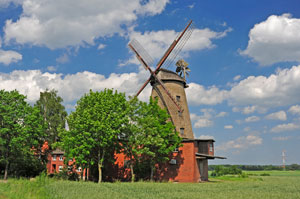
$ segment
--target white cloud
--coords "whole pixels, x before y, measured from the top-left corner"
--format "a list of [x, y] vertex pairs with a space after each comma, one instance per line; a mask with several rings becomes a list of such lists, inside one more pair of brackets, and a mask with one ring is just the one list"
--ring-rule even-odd
[[21, 3], [25, 0], [0, 0], [0, 8], [3, 7], [5, 8], [6, 7], [11, 3], [15, 4], [16, 5], [23, 4]]
[[100, 50], [104, 49], [106, 46], [106, 45], [101, 43], [101, 44], [98, 45], [97, 49]]
[[292, 138], [291, 136], [287, 136], [283, 137], [284, 136], [280, 136], [278, 137], [273, 137], [272, 140], [280, 141], [284, 141], [288, 140]]
[[57, 70], [58, 69], [54, 66], [48, 66], [47, 69], [48, 71], [53, 72]]
[[276, 126], [271, 129], [271, 132], [277, 133], [279, 132], [288, 131], [292, 131], [300, 128], [300, 125], [299, 125], [292, 123], [288, 123], [286, 124], [281, 124]]
[[300, 106], [298, 105], [293, 105], [295, 106], [291, 106], [288, 111], [289, 112], [296, 115], [296, 114], [300, 115]]
[[236, 81], [240, 79], [241, 77], [241, 75], [238, 75], [234, 77], [233, 80]]
[[217, 87], [213, 86], [209, 88], [206, 89], [204, 86], [194, 83], [190, 83], [189, 86], [190, 87], [186, 89], [186, 93], [188, 101], [189, 104], [194, 105], [203, 105], [201, 104], [209, 105], [213, 105], [222, 103], [227, 97], [228, 95], [228, 91], [223, 90], [219, 90]]
[[249, 114], [255, 112], [255, 110], [258, 108], [255, 106], [248, 106], [244, 108], [242, 112], [245, 114]]
[[[161, 30], [157, 31], [147, 31], [143, 33], [139, 32], [133, 31], [129, 33], [129, 40], [135, 39], [139, 42], [148, 53], [154, 60], [160, 59], [168, 48], [172, 43], [179, 33], [173, 30]], [[219, 39], [224, 37], [232, 30], [229, 28], [222, 32], [215, 32], [207, 28], [203, 29], [194, 29], [193, 33], [189, 39], [186, 43], [182, 50], [183, 53], [188, 53], [186, 52], [213, 48], [216, 46], [212, 42], [213, 39]], [[135, 55], [128, 60], [123, 62], [121, 65], [128, 64], [128, 63], [133, 64], [140, 63], [136, 61]]]
[[237, 139], [226, 142], [216, 146], [216, 150], [225, 151], [229, 150], [230, 149], [246, 149], [250, 147], [251, 146], [257, 145], [261, 145], [263, 140], [261, 137], [254, 135], [250, 135], [246, 136], [242, 136], [237, 138]]
[[[112, 73], [108, 78], [103, 75], [85, 71], [74, 74], [70, 74], [63, 76], [62, 74], [45, 72], [44, 74], [39, 70], [31, 70], [25, 71], [17, 70], [10, 73], [0, 73], [0, 89], [11, 90], [17, 89], [21, 93], [27, 96], [28, 101], [32, 103], [39, 99], [40, 92], [45, 90], [45, 88], [58, 90], [58, 94], [63, 98], [65, 103], [74, 103], [74, 100], [77, 100], [91, 89], [97, 91], [107, 88], [113, 88], [121, 92], [126, 92], [127, 95], [134, 95], [139, 87], [144, 83], [146, 73], [142, 71], [138, 73], [128, 73], [118, 74]], [[151, 87], [148, 85], [139, 97], [141, 100], [148, 101], [150, 95]]]
[[203, 112], [203, 115], [200, 116], [192, 113], [190, 115], [191, 119], [194, 124], [195, 129], [196, 128], [200, 128], [209, 127], [213, 125], [214, 124], [212, 120], [210, 119], [214, 116], [211, 115], [214, 114], [214, 110], [210, 109], [201, 109], [201, 112]]
[[63, 64], [63, 63], [67, 63], [69, 61], [69, 57], [65, 52], [64, 54], [57, 58], [56, 61], [57, 62]]
[[20, 44], [29, 44], [41, 46], [46, 46], [52, 49], [59, 48], [63, 48], [69, 46], [84, 46], [85, 44], [94, 45], [94, 40], [101, 37], [109, 37], [116, 33], [123, 34], [126, 29], [137, 19], [138, 15], [155, 15], [161, 13], [169, 0], [157, 0], [145, 2], [138, 0], [121, 0], [117, 1], [103, 0], [86, 1], [82, 0], [25, 0], [22, 5], [23, 12], [17, 21], [7, 20], [4, 27], [5, 39], [6, 42], [14, 41]]
[[225, 124], [224, 129], [233, 129], [233, 126], [231, 125], [226, 125]]
[[265, 118], [271, 120], [279, 120], [283, 121], [287, 120], [287, 116], [285, 112], [286, 111], [277, 111], [279, 112], [272, 113], [266, 116]]
[[203, 140], [210, 139], [215, 139], [214, 136], [208, 135], [201, 135], [196, 139], [205, 139]]
[[260, 120], [260, 117], [256, 116], [249, 116], [251, 117], [247, 117], [245, 120], [245, 122], [255, 122]]
[[258, 62], [262, 65], [270, 65], [274, 63], [286, 61], [300, 61], [300, 19], [296, 18], [292, 18], [291, 14], [284, 14], [280, 16], [273, 15], [269, 16], [267, 20], [255, 25], [249, 32], [249, 40], [247, 48], [243, 51], [239, 52], [243, 55], [246, 55], [250, 57], [254, 60]]
[[22, 55], [19, 53], [15, 51], [7, 50], [9, 51], [1, 50], [0, 48], [0, 63], [2, 63], [6, 65], [8, 65], [12, 63], [15, 63], [21, 60], [22, 60]]
[[269, 77], [261, 76], [250, 76], [246, 79], [242, 80], [230, 90], [229, 95], [229, 101], [231, 105], [254, 105], [265, 108], [270, 107], [282, 106], [287, 105], [298, 103], [300, 100], [300, 65], [298, 66], [294, 66], [289, 69], [277, 70], [275, 74], [270, 75]]
[[223, 117], [227, 115], [227, 113], [225, 112], [221, 112], [217, 114], [216, 117]]

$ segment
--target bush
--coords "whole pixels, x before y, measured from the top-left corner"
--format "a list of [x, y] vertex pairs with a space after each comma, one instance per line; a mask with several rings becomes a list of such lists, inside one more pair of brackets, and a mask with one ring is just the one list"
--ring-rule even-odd
[[231, 175], [242, 175], [242, 170], [238, 168], [236, 167], [238, 166], [231, 166], [227, 167], [221, 166], [216, 166], [214, 171], [211, 174], [211, 176], [221, 176], [230, 174]]

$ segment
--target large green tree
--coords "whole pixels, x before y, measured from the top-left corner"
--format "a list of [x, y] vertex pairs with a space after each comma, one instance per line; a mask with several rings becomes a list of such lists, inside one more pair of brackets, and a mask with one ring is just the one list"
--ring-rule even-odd
[[17, 90], [11, 91], [0, 90], [0, 161], [4, 162], [5, 166], [4, 179], [7, 179], [8, 175], [9, 169], [10, 164], [25, 157], [36, 155], [38, 150], [40, 149], [43, 143], [44, 131], [44, 124], [42, 119], [39, 114], [39, 112], [36, 108], [32, 108], [25, 100], [26, 96], [19, 94]]
[[40, 112], [43, 117], [45, 122], [47, 125], [46, 134], [47, 132], [47, 140], [50, 145], [58, 140], [58, 130], [60, 127], [63, 128], [65, 127], [65, 119], [67, 115], [65, 108], [62, 104], [63, 100], [60, 96], [57, 95], [57, 91], [53, 90], [47, 90], [43, 92], [40, 92], [40, 97], [38, 101], [36, 102], [35, 106], [39, 108]]
[[71, 113], [67, 120], [68, 120], [69, 130], [61, 132], [62, 146], [63, 146], [67, 156], [75, 158], [76, 162], [82, 165], [90, 165], [97, 164], [99, 173], [98, 183], [102, 181], [102, 169], [104, 165], [104, 161], [111, 161], [113, 158], [113, 154], [117, 149], [119, 145], [119, 137], [123, 129], [126, 125], [128, 123], [127, 110], [128, 105], [124, 94], [108, 89], [103, 90], [105, 91], [96, 92], [91, 91], [83, 96], [77, 103], [75, 111]]
[[138, 101], [135, 97], [129, 101], [129, 122], [126, 129], [124, 133], [124, 138], [123, 151], [127, 156], [130, 160], [129, 162], [131, 170], [132, 180], [133, 182], [135, 178], [134, 169], [134, 164], [140, 165], [144, 162], [148, 162], [151, 169], [150, 179], [153, 180], [153, 177], [156, 164], [160, 164], [168, 160], [171, 153], [179, 146], [181, 142], [181, 138], [175, 130], [174, 125], [170, 121], [170, 117], [166, 110], [161, 109], [157, 103], [157, 100], [150, 99], [149, 103]]

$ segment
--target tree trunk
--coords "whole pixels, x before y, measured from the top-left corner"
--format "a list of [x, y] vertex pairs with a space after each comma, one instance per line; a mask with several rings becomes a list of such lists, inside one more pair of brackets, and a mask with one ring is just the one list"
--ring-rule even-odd
[[4, 176], [4, 180], [7, 180], [8, 176], [9, 164], [8, 160], [5, 165], [5, 171]]
[[102, 162], [98, 164], [99, 177], [98, 182], [99, 183], [103, 182], [102, 181], [102, 166], [103, 168]]
[[135, 176], [133, 168], [133, 164], [131, 163], [130, 163], [131, 177], [131, 182], [134, 182], [135, 180]]
[[150, 177], [150, 181], [151, 181], [155, 180], [153, 179], [154, 171], [154, 166], [151, 166], [151, 172]]

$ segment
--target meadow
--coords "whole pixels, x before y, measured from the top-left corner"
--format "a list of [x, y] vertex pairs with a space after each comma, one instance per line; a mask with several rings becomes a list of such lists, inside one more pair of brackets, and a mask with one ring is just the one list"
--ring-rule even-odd
[[[286, 198], [291, 199], [296, 198], [300, 198], [300, 171], [253, 171], [247, 172], [249, 177], [229, 176], [210, 178], [210, 182], [204, 183], [154, 183], [148, 182], [126, 183], [117, 182], [113, 183], [103, 183], [99, 184], [90, 182], [75, 182], [50, 179], [42, 176], [38, 177], [34, 180], [22, 179], [10, 179], [6, 182], [0, 181], [0, 199], [6, 199], [10, 198], [15, 199], [74, 199], [78, 198], [83, 199], [114, 198], [121, 199], [138, 198], [149, 199], [172, 198], [221, 198], [270, 198], [274, 199], [279, 198]], [[267, 174], [270, 176], [263, 176]]]

